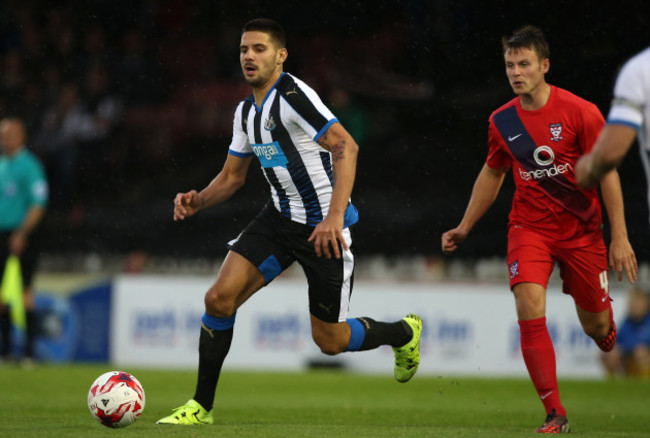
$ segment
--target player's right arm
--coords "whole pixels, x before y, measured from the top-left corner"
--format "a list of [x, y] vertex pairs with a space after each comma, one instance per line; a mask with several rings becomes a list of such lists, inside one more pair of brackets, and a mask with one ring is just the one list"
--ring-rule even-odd
[[448, 254], [454, 252], [457, 248], [459, 243], [463, 241], [467, 236], [472, 228], [491, 206], [496, 198], [500, 190], [509, 167], [504, 167], [495, 169], [490, 167], [485, 163], [475, 182], [469, 202], [462, 220], [458, 226], [442, 234], [442, 251]]
[[637, 133], [636, 129], [630, 126], [622, 124], [609, 124], [604, 127], [602, 132], [592, 151], [579, 159], [576, 165], [576, 179], [579, 185], [586, 188], [594, 185], [613, 169], [619, 166], [635, 140]]
[[176, 221], [184, 219], [195, 214], [202, 209], [222, 203], [228, 199], [244, 184], [252, 156], [240, 157], [228, 153], [226, 161], [220, 173], [200, 192], [194, 190], [184, 193], [178, 193], [174, 200], [174, 220]]
[[607, 125], [603, 129], [591, 152], [583, 157], [577, 162], [575, 174], [578, 184], [584, 187], [593, 186], [609, 172], [620, 164], [632, 145], [637, 134], [643, 124], [644, 112], [644, 107], [650, 99], [647, 93], [647, 66], [642, 57], [636, 56], [625, 64], [618, 75], [614, 89], [614, 99], [608, 117]]

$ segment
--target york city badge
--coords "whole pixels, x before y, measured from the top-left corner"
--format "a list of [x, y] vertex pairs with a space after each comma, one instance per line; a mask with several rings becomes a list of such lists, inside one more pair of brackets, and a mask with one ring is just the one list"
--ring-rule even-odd
[[518, 260], [515, 260], [513, 263], [509, 264], [510, 278], [512, 279], [519, 275], [518, 262]]
[[561, 122], [556, 124], [550, 124], [551, 141], [556, 141], [556, 142], [561, 140], [564, 138], [561, 136], [562, 130], [562, 126]]

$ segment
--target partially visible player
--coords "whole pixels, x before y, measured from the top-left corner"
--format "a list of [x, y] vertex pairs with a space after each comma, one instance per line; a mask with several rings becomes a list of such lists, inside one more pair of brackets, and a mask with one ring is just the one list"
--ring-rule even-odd
[[[537, 433], [563, 433], [569, 431], [569, 422], [559, 396], [554, 349], [546, 324], [546, 289], [554, 264], [558, 263], [563, 284], [563, 292], [572, 296], [582, 328], [604, 352], [612, 349], [617, 337], [609, 296], [607, 248], [603, 242], [601, 208], [597, 189], [583, 190], [576, 185], [573, 173], [576, 160], [592, 146], [605, 122], [596, 106], [564, 90], [548, 84], [544, 78], [550, 67], [549, 46], [542, 31], [534, 26], [525, 26], [502, 40], [506, 73], [512, 88], [517, 97], [493, 112], [489, 119], [487, 160], [477, 178], [465, 213], [459, 225], [442, 235], [442, 250], [446, 253], [453, 253], [496, 199], [507, 171], [512, 169], [516, 187], [509, 222], [507, 261], [520, 329], [522, 354], [531, 379], [546, 412], [546, 419]], [[620, 183], [615, 171], [604, 177], [601, 188], [611, 227], [610, 263], [618, 273], [619, 281], [624, 270], [630, 281], [636, 280], [637, 268], [634, 253], [627, 237]]]
[[[592, 151], [580, 159], [576, 166], [576, 178], [579, 184], [584, 187], [589, 187], [593, 185], [612, 169], [619, 165], [630, 148], [638, 134], [641, 158], [648, 182], [650, 185], [650, 48], [647, 48], [626, 62], [618, 75], [614, 89], [614, 97], [605, 127]], [[650, 189], [647, 196], [650, 203]]]
[[198, 376], [194, 397], [170, 415], [159, 420], [158, 424], [190, 425], [211, 424], [216, 387], [222, 365], [230, 348], [237, 310], [250, 298], [295, 262], [300, 264], [307, 277], [312, 337], [323, 353], [333, 355], [348, 351], [372, 350], [382, 345], [392, 345], [395, 355], [394, 373], [397, 381], [406, 382], [415, 374], [419, 363], [419, 341], [423, 326], [420, 317], [411, 313], [401, 320], [388, 323], [365, 317], [347, 318], [353, 283], [354, 260], [350, 227], [358, 221], [358, 214], [350, 199], [355, 178], [358, 147], [355, 141], [323, 103], [316, 92], [299, 79], [283, 71], [283, 64], [288, 55], [283, 27], [271, 19], [255, 19], [243, 26], [239, 48], [242, 71], [253, 92], [251, 96], [241, 101], [235, 112], [232, 139], [223, 169], [203, 190], [180, 193], [174, 198], [174, 220], [183, 220], [204, 209], [225, 202], [244, 184], [249, 166], [254, 158], [258, 160], [270, 187], [271, 200], [237, 238], [229, 243], [229, 250], [216, 280], [205, 295], [205, 311], [200, 329]]
[[[26, 320], [26, 340], [21, 361], [25, 366], [31, 366], [33, 362], [36, 320], [32, 290], [32, 281], [37, 265], [39, 250], [37, 240], [34, 236], [45, 214], [48, 197], [48, 185], [44, 169], [38, 158], [27, 149], [27, 133], [23, 122], [16, 118], [7, 118], [0, 121], [0, 185], [0, 277], [10, 254], [20, 259]], [[9, 360], [11, 350], [10, 319], [8, 306], [0, 304], [0, 331], [2, 335], [2, 349], [0, 353], [0, 361]]]

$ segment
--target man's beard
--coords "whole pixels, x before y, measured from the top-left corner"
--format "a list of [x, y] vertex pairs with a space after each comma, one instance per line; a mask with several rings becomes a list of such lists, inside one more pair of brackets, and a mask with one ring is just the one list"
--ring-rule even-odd
[[260, 73], [259, 75], [260, 71], [258, 68], [257, 73], [258, 71], [258, 76], [254, 78], [250, 78], [244, 73], [244, 78], [247, 83], [253, 87], [261, 87], [266, 81], [265, 77], [261, 74]]
[[261, 86], [264, 82], [261, 78], [251, 79], [245, 77], [246, 82], [253, 87], [257, 87]]

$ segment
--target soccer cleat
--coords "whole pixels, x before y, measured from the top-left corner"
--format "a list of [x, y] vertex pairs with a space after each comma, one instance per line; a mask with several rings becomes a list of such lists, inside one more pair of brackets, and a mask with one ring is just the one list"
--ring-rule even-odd
[[212, 411], [208, 412], [197, 402], [194, 400], [189, 400], [186, 404], [173, 410], [172, 414], [157, 421], [157, 424], [186, 425], [196, 425], [213, 424]]
[[564, 416], [557, 415], [554, 408], [548, 415], [544, 423], [541, 427], [536, 430], [537, 433], [555, 434], [564, 433], [570, 433], [570, 427], [568, 419]]
[[409, 314], [402, 320], [411, 327], [413, 334], [412, 339], [406, 344], [400, 347], [393, 347], [395, 358], [394, 374], [397, 381], [403, 383], [409, 381], [417, 371], [420, 361], [420, 352], [419, 347], [422, 330], [422, 319], [416, 314]]

